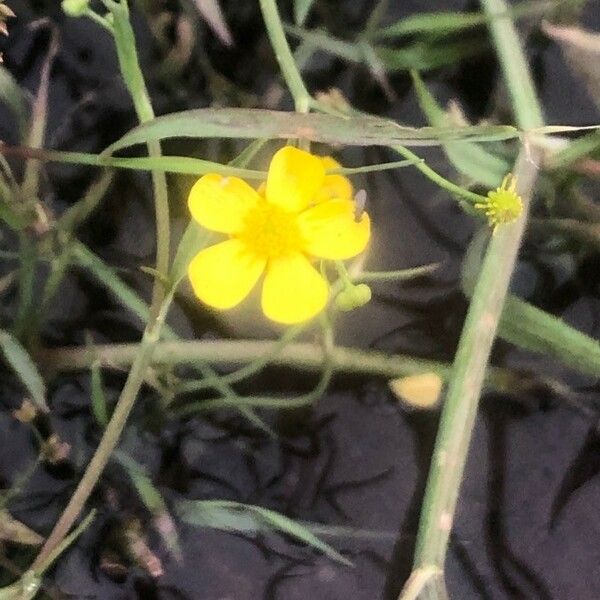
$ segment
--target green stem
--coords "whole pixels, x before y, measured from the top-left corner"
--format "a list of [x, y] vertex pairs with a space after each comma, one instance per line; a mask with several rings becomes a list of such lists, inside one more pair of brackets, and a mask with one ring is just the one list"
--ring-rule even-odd
[[264, 20], [272, 47], [274, 51], [287, 86], [294, 100], [296, 112], [307, 113], [310, 107], [311, 97], [306, 88], [302, 78], [298, 70], [287, 41], [275, 0], [260, 0], [260, 5]]
[[[127, 2], [123, 0], [119, 2], [106, 2], [113, 16], [113, 24], [114, 36], [121, 73], [130, 93], [139, 120], [142, 124], [155, 118], [150, 98], [140, 66], [137, 53], [135, 36], [130, 22]], [[168, 274], [169, 267], [170, 229], [168, 195], [165, 173], [158, 171], [152, 171], [152, 177], [154, 192], [157, 246], [156, 257], [156, 271], [166, 278]], [[150, 311], [151, 319], [155, 318], [165, 294], [165, 290], [158, 276], [154, 282], [151, 306]], [[159, 141], [150, 141], [148, 145], [148, 153], [151, 158], [162, 156]]]
[[432, 460], [431, 468], [423, 506], [415, 557], [415, 569], [431, 566], [443, 568], [451, 528], [480, 396], [488, 363], [526, 221], [529, 201], [537, 175], [537, 168], [523, 150], [515, 167], [519, 191], [524, 203], [524, 211], [518, 221], [500, 228], [490, 241], [474, 291], [455, 358]]
[[[443, 409], [422, 509], [416, 548], [413, 576], [433, 568], [437, 575], [428, 577], [427, 590], [432, 598], [447, 598], [443, 578], [443, 569], [466, 459], [491, 350], [499, 323], [526, 222], [530, 200], [538, 173], [539, 150], [521, 149], [514, 171], [524, 206], [523, 214], [516, 222], [499, 228], [490, 241], [473, 294], [459, 343]], [[542, 112], [538, 102], [520, 41], [511, 19], [491, 20], [490, 26], [510, 92], [517, 121], [522, 129], [531, 129], [543, 126]], [[481, 0], [486, 14], [490, 16], [508, 10], [505, 0]], [[411, 594], [410, 579], [400, 599], [406, 600]]]
[[396, 152], [405, 157], [414, 161], [414, 167], [429, 179], [440, 187], [448, 191], [454, 195], [462, 198], [473, 204], [487, 201], [486, 197], [467, 190], [459, 186], [444, 178], [431, 168], [417, 155], [403, 146], [394, 146], [393, 148]]
[[481, 0], [481, 2], [502, 68], [506, 85], [509, 92], [516, 121], [519, 127], [524, 130], [539, 128], [545, 124], [542, 111], [531, 75], [528, 62], [518, 33], [511, 18], [494, 18], [498, 15], [509, 13], [510, 7], [505, 0]]
[[[194, 340], [190, 341], [163, 341], [156, 346], [153, 363], [166, 365], [193, 364], [197, 361], [203, 361], [218, 367], [229, 367], [248, 363], [267, 354], [271, 356], [270, 364], [312, 371], [322, 370], [325, 354], [321, 346], [310, 343], [293, 343], [280, 350], [276, 355], [273, 351], [278, 342], [247, 340], [228, 341], [224, 340]], [[347, 347], [337, 346], [329, 351], [334, 371], [391, 378], [426, 372], [435, 372], [447, 380], [451, 365], [433, 360], [418, 359], [403, 355], [388, 355], [378, 351], [360, 350]], [[47, 349], [38, 353], [36, 357], [40, 364], [51, 373], [76, 371], [89, 368], [94, 360], [99, 360], [106, 368], [122, 368], [132, 364], [139, 351], [139, 344], [94, 345], [94, 353], [90, 354], [85, 347], [71, 347]], [[496, 389], [506, 391], [517, 385], [518, 378], [507, 370], [491, 368], [489, 375], [489, 384]]]
[[[33, 570], [45, 564], [57, 552], [93, 490], [119, 440], [152, 360], [155, 347], [159, 341], [162, 328], [173, 297], [174, 287], [167, 296], [160, 277], [155, 277], [149, 319], [118, 402], [101, 440], [75, 491], [33, 564]], [[129, 19], [129, 13], [126, 0], [117, 3], [112, 0], [103, 0], [113, 16], [113, 31], [121, 72], [132, 98], [139, 120], [143, 123], [155, 117], [139, 63], [134, 34]], [[157, 240], [156, 270], [166, 278], [168, 273], [170, 236], [169, 209], [165, 173], [153, 171]], [[161, 150], [158, 142], [148, 143], [150, 156], [160, 156]]]
[[253, 375], [260, 371], [276, 357], [283, 348], [284, 348], [297, 337], [306, 329], [307, 325], [303, 324], [289, 327], [277, 341], [273, 343], [268, 352], [254, 359], [248, 364], [229, 374], [218, 376], [219, 375], [206, 376], [201, 380], [194, 380], [182, 383], [177, 389], [177, 393], [184, 393], [195, 392], [210, 388], [218, 389], [216, 385], [236, 383]]
[[[173, 291], [165, 299], [156, 318], [147, 328], [140, 344], [136, 346], [137, 352], [132, 362], [130, 371], [118, 402], [101, 440], [76, 489], [69, 502], [33, 564], [32, 568], [37, 569], [46, 562], [68, 533], [94, 488], [120, 438], [122, 432], [146, 376], [147, 369], [152, 362], [154, 351], [159, 341], [161, 330], [173, 297]], [[86, 356], [91, 354], [84, 350]]]

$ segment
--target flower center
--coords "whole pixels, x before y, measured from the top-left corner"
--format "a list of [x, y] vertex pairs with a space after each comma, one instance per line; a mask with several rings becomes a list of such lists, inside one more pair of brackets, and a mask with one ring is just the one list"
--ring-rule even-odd
[[274, 258], [299, 251], [302, 247], [300, 231], [297, 223], [295, 214], [286, 212], [277, 206], [264, 201], [262, 201], [249, 211], [245, 218], [243, 227], [238, 236], [253, 252], [259, 256], [267, 258]]

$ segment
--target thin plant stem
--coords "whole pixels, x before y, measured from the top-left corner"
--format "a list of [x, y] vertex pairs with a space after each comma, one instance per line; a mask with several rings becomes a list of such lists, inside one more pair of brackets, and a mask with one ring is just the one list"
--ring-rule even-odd
[[[135, 36], [130, 22], [127, 1], [117, 2], [106, 2], [113, 16], [112, 24], [118, 59], [122, 75], [131, 96], [139, 121], [143, 123], [154, 119], [155, 114], [140, 66], [137, 53]], [[159, 275], [167, 277], [169, 267], [170, 237], [170, 226], [168, 196], [165, 172], [152, 171], [152, 177], [154, 193], [156, 228], [156, 264], [155, 268]], [[158, 276], [154, 281], [150, 311], [150, 319], [155, 319], [165, 294], [165, 289]], [[160, 142], [151, 140], [148, 144], [148, 153], [151, 158], [160, 157], [161, 153]]]
[[287, 41], [277, 6], [275, 0], [260, 0], [260, 5], [264, 20], [272, 47], [274, 51], [287, 86], [294, 100], [296, 112], [307, 113], [310, 107], [311, 97], [307, 90], [303, 80], [299, 72]]
[[320, 398], [326, 391], [334, 372], [334, 366], [332, 358], [332, 352], [335, 348], [333, 328], [331, 320], [326, 313], [322, 313], [319, 318], [321, 327], [323, 359], [321, 376], [316, 386], [309, 392], [293, 398], [279, 398], [255, 396], [241, 397], [226, 397], [218, 399], [211, 399], [187, 404], [174, 410], [178, 416], [183, 416], [204, 411], [208, 411], [229, 406], [248, 409], [252, 408], [287, 409], [300, 408], [312, 404]]
[[488, 26], [503, 70], [505, 82], [509, 92], [516, 122], [520, 128], [524, 130], [540, 128], [544, 125], [543, 113], [537, 96], [526, 56], [518, 33], [511, 18], [494, 18], [498, 15], [509, 14], [510, 7], [505, 0], [481, 0], [481, 4], [488, 22]]
[[480, 195], [463, 188], [453, 183], [440, 175], [430, 167], [417, 155], [404, 146], [394, 146], [393, 148], [396, 152], [410, 160], [414, 161], [414, 167], [434, 183], [454, 195], [462, 198], [473, 204], [487, 201], [485, 196]]
[[141, 342], [137, 347], [137, 352], [118, 402], [101, 440], [76, 489], [70, 500], [34, 562], [31, 568], [36, 569], [46, 562], [68, 533], [94, 488], [110, 457], [119, 440], [128, 417], [134, 405], [139, 391], [145, 379], [147, 370], [152, 361], [154, 351], [160, 339], [160, 333], [173, 297], [173, 290], [164, 300], [156, 319], [147, 327]]
[[[79, 515], [94, 488], [119, 440], [140, 389], [145, 380], [147, 370], [152, 362], [154, 349], [159, 341], [162, 328], [171, 303], [176, 285], [167, 294], [160, 277], [155, 277], [149, 318], [139, 347], [139, 351], [134, 360], [118, 402], [101, 440], [75, 491], [33, 564], [34, 569], [44, 565], [61, 548], [66, 536]], [[104, 0], [113, 15], [112, 26], [121, 72], [132, 98], [139, 119], [143, 122], [153, 118], [154, 114], [138, 59], [134, 34], [129, 19], [129, 13], [126, 0], [117, 3], [110, 0]], [[157, 241], [156, 271], [166, 277], [169, 264], [170, 227], [167, 189], [165, 174], [153, 171]], [[160, 156], [159, 142], [149, 143], [149, 155]]]
[[182, 383], [177, 389], [178, 393], [198, 392], [204, 389], [211, 388], [217, 389], [216, 385], [225, 384], [230, 384], [238, 382], [255, 374], [261, 370], [275, 358], [279, 352], [303, 332], [308, 326], [303, 324], [288, 328], [278, 340], [274, 342], [267, 352], [263, 355], [256, 358], [246, 365], [231, 373], [219, 376], [218, 375], [206, 376], [201, 380], [194, 380]]
[[[400, 598], [404, 600], [415, 597], [413, 584], [417, 576], [426, 573], [426, 577], [419, 587], [433, 600], [448, 598], [443, 579], [443, 570], [459, 492], [480, 398], [492, 349], [527, 220], [530, 201], [538, 174], [539, 150], [530, 149], [525, 138], [514, 169], [519, 193], [523, 199], [524, 211], [516, 222], [500, 227], [491, 237], [474, 290], [454, 361], [441, 418], [420, 518], [413, 572]], [[517, 123], [524, 129], [543, 127], [543, 118], [520, 40], [510, 19], [491, 19], [490, 27], [510, 93]], [[488, 17], [508, 10], [505, 0], [482, 0], [484, 11]]]
[[527, 152], [521, 151], [515, 167], [519, 193], [524, 201], [524, 212], [515, 223], [499, 228], [490, 241], [474, 291], [455, 358], [435, 446], [421, 517], [415, 555], [415, 569], [433, 566], [443, 568], [458, 495], [479, 401], [492, 348], [526, 221], [528, 205], [538, 171]]
[[[307, 371], [317, 371], [321, 369], [325, 358], [322, 347], [312, 343], [291, 343], [277, 353], [271, 352], [278, 342], [251, 340], [193, 340], [189, 341], [162, 341], [156, 346], [153, 360], [155, 364], [173, 365], [190, 364], [201, 361], [220, 367], [228, 367], [244, 364], [267, 355], [271, 355], [270, 365], [288, 366]], [[389, 378], [426, 372], [434, 372], [447, 380], [451, 366], [447, 363], [401, 355], [389, 355], [376, 351], [337, 346], [329, 351], [335, 372], [354, 373], [358, 375], [371, 375]], [[76, 371], [86, 369], [97, 359], [105, 368], [122, 368], [132, 364], [139, 352], [140, 344], [116, 344], [112, 345], [95, 345], [93, 353], [86, 352], [86, 347], [73, 347], [46, 349], [36, 355], [38, 362], [50, 373]], [[518, 385], [519, 377], [507, 370], [491, 368], [488, 379], [489, 384], [495, 389], [507, 391]]]

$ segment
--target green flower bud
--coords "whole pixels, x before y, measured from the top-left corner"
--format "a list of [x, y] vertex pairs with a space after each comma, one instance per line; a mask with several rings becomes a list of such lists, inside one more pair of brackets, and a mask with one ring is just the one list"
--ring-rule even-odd
[[65, 14], [71, 17], [81, 17], [85, 15], [89, 9], [89, 4], [90, 0], [62, 0], [62, 8]]
[[353, 285], [349, 285], [339, 293], [335, 300], [336, 305], [338, 309], [344, 312], [348, 312], [358, 308], [368, 303], [371, 299], [372, 294], [369, 286], [363, 283], [364, 284]]

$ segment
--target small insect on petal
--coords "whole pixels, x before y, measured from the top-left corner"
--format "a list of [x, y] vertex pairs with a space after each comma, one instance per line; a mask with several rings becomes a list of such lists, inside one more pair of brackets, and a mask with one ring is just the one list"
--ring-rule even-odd
[[361, 221], [362, 216], [365, 210], [367, 199], [367, 193], [363, 188], [357, 191], [354, 197], [354, 202], [355, 206], [354, 211], [354, 219], [357, 223]]

